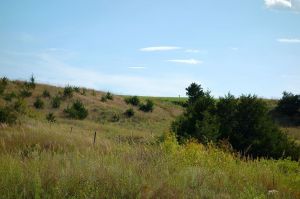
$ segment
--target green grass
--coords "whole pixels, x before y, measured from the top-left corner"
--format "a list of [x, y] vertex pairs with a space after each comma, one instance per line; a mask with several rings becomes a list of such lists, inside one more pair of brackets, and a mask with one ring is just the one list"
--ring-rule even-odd
[[[124, 111], [131, 107], [125, 103], [123, 96], [114, 96], [114, 101], [100, 102], [102, 92], [97, 92], [94, 97], [88, 89], [85, 96], [75, 93], [73, 99], [62, 102], [60, 109], [52, 109], [49, 99], [44, 98], [45, 108], [37, 111], [33, 106], [34, 100], [46, 87], [53, 97], [61, 89], [45, 85], [38, 85], [32, 96], [26, 100], [29, 107], [25, 115], [21, 116], [19, 123], [13, 126], [0, 125], [0, 198], [129, 198], [300, 198], [300, 163], [287, 160], [247, 159], [212, 146], [205, 147], [195, 142], [190, 142], [184, 145], [179, 145], [169, 131], [171, 121], [183, 111], [182, 107], [172, 103], [173, 98], [152, 98], [155, 104], [154, 111], [150, 113], [144, 113], [134, 107], [136, 114], [131, 118], [127, 118], [123, 115]], [[67, 119], [63, 113], [63, 109], [75, 99], [81, 99], [90, 112], [87, 119], [81, 121]], [[51, 111], [57, 116], [57, 122], [51, 125], [46, 120], [46, 114]], [[120, 120], [116, 122], [109, 121], [113, 114], [120, 114]], [[273, 196], [268, 195], [268, 190], [278, 190], [277, 194]], [[10, 83], [9, 91], [18, 89], [17, 85]], [[96, 143], [92, 144], [95, 130], [97, 132]], [[0, 105], [5, 102], [0, 100]]]

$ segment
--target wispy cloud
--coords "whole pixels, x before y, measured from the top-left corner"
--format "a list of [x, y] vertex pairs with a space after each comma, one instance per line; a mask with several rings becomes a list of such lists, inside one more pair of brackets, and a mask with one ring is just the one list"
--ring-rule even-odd
[[200, 50], [196, 49], [186, 49], [185, 52], [190, 53], [200, 53]]
[[265, 5], [270, 8], [274, 7], [277, 8], [283, 7], [286, 8], [290, 8], [292, 7], [292, 3], [291, 0], [265, 0]]
[[300, 43], [300, 39], [298, 38], [280, 38], [276, 40], [281, 43], [290, 43], [292, 44], [296, 43]]
[[240, 49], [237, 47], [230, 47], [229, 49], [234, 51], [238, 51]]
[[168, 51], [177, 50], [181, 49], [181, 47], [173, 46], [152, 46], [154, 47], [149, 47], [141, 48], [140, 51], [147, 52], [163, 51]]
[[131, 66], [127, 68], [131, 69], [145, 69], [147, 67], [141, 66]]
[[174, 59], [172, 60], [168, 60], [166, 61], [171, 62], [185, 64], [189, 64], [193, 65], [202, 64], [203, 62], [204, 61], [193, 59]]

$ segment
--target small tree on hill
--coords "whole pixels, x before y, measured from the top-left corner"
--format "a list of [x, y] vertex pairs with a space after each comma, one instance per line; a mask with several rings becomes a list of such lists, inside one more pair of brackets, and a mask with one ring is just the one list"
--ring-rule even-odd
[[141, 111], [146, 112], [152, 112], [153, 110], [154, 104], [152, 100], [148, 99], [147, 99], [145, 104], [141, 104], [139, 108]]
[[43, 100], [39, 97], [37, 97], [35, 102], [34, 103], [35, 108], [39, 109], [43, 109], [44, 108], [44, 104]]
[[134, 106], [138, 106], [140, 103], [140, 101], [138, 97], [136, 96], [132, 96], [134, 97], [129, 97], [125, 98], [125, 102], [128, 104], [130, 104]]
[[70, 109], [69, 107], [64, 110], [65, 113], [67, 113], [68, 117], [76, 119], [81, 119], [79, 120], [85, 119], [88, 115], [88, 111], [84, 106], [82, 102], [78, 100], [76, 100], [71, 107]]

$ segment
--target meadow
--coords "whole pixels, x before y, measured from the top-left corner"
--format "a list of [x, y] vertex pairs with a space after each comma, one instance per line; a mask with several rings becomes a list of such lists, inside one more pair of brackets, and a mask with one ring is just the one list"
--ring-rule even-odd
[[[0, 198], [170, 198], [300, 198], [300, 163], [286, 159], [275, 160], [262, 158], [258, 159], [251, 159], [232, 152], [229, 147], [217, 147], [213, 145], [205, 146], [192, 140], [184, 144], [179, 145], [170, 130], [170, 123], [183, 112], [183, 107], [176, 103], [177, 98], [151, 98], [154, 103], [154, 112], [144, 112], [124, 102], [125, 96], [114, 95], [112, 100], [108, 100], [104, 102], [100, 100], [105, 93], [88, 89], [83, 93], [74, 93], [74, 97], [62, 101], [59, 109], [51, 108], [50, 98], [41, 97], [45, 104], [43, 109], [36, 109], [33, 104], [37, 96], [41, 96], [45, 88], [53, 96], [63, 92], [63, 88], [46, 85], [38, 84], [30, 97], [25, 98], [26, 104], [26, 111], [18, 119], [17, 123], [12, 125], [1, 124], [0, 131]], [[69, 106], [76, 99], [80, 99], [89, 111], [88, 117], [83, 120], [68, 119], [62, 109]], [[9, 82], [6, 92], [17, 92], [23, 82]], [[299, 138], [299, 127], [284, 127], [294, 138]], [[46, 116], [50, 111], [56, 116], [56, 122], [50, 123], [46, 120]], [[130, 118], [123, 114], [128, 108], [132, 108], [135, 114]], [[4, 105], [6, 100], [0, 99], [0, 105]], [[140, 97], [143, 102], [150, 97]]]

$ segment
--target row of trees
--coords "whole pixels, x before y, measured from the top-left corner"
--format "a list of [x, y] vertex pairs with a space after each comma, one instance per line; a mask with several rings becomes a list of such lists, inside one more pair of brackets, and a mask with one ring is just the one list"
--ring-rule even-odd
[[172, 129], [181, 141], [187, 138], [193, 138], [198, 140], [203, 143], [213, 142], [217, 143], [222, 140], [227, 140], [235, 150], [245, 155], [250, 155], [254, 157], [269, 157], [278, 158], [290, 156], [294, 159], [299, 159], [300, 153], [300, 148], [296, 145], [294, 141], [288, 139], [287, 135], [281, 131], [277, 125], [273, 121], [269, 114], [269, 111], [264, 101], [253, 95], [243, 95], [237, 98], [230, 94], [215, 100], [208, 91], [205, 92], [199, 84], [193, 83], [187, 89], [188, 100], [186, 110], [172, 125]]

